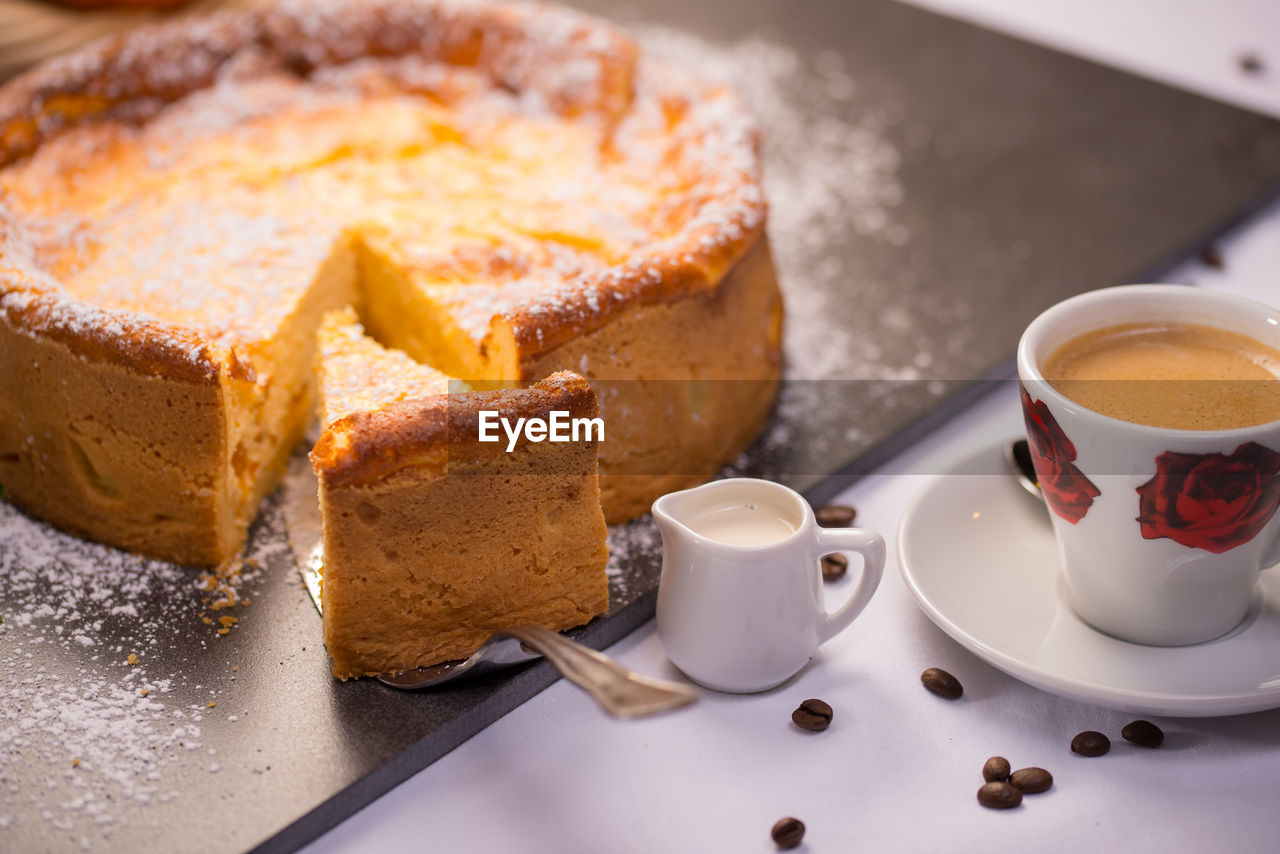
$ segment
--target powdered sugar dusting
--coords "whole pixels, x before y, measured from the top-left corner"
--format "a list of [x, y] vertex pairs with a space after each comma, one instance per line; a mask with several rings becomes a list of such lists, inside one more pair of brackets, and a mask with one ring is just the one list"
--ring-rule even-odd
[[451, 383], [446, 376], [411, 359], [401, 351], [385, 348], [366, 335], [352, 311], [327, 317], [320, 328], [318, 362], [322, 388], [322, 423], [327, 426], [344, 417], [358, 411], [372, 411], [398, 401], [447, 394]]
[[646, 515], [628, 523], [609, 526], [608, 534], [609, 559], [606, 570], [609, 579], [611, 612], [624, 604], [629, 605], [638, 595], [655, 587], [657, 579], [657, 570], [661, 565], [662, 544], [661, 533], [651, 515]]
[[183, 662], [194, 632], [212, 657], [221, 637], [234, 630], [245, 594], [257, 587], [259, 565], [282, 547], [278, 512], [270, 506], [260, 523], [268, 535], [258, 537], [232, 581], [210, 586], [196, 571], [136, 556], [60, 533], [0, 501], [0, 739], [0, 827], [22, 830], [19, 823], [40, 820], [48, 826], [34, 835], [87, 847], [109, 840], [123, 813], [181, 798], [181, 777], [206, 766], [216, 748], [207, 743], [203, 724], [215, 701], [231, 691], [198, 685]]
[[[421, 60], [362, 60], [318, 73], [304, 83], [242, 56], [226, 61], [211, 86], [188, 95], [129, 136], [132, 143], [103, 160], [101, 127], [73, 128], [0, 177], [0, 190], [23, 227], [4, 230], [29, 245], [22, 254], [22, 279], [44, 282], [44, 292], [59, 298], [63, 288], [84, 304], [126, 317], [131, 312], [232, 344], [270, 339], [343, 233], [352, 231], [411, 271], [420, 284], [454, 290], [458, 324], [479, 342], [498, 313], [539, 330], [560, 320], [601, 318], [653, 268], [674, 271], [720, 266], [764, 220], [755, 127], [737, 99], [673, 68], [645, 62], [637, 66], [632, 107], [615, 122], [599, 112], [567, 119], [530, 102], [531, 89], [514, 93], [477, 82], [474, 70], [428, 73]], [[68, 179], [66, 162], [99, 164]], [[405, 79], [431, 91], [403, 90]], [[62, 298], [52, 306], [59, 311], [76, 303]], [[461, 100], [439, 105], [451, 93]]]
[[[768, 227], [789, 319], [784, 339], [787, 378], [806, 380], [892, 378], [871, 347], [829, 323], [829, 300], [856, 293], [856, 271], [849, 270], [837, 248], [851, 228], [859, 236], [901, 247], [910, 241], [910, 232], [893, 216], [905, 193], [896, 173], [902, 157], [885, 133], [895, 120], [888, 109], [856, 104], [857, 82], [845, 72], [840, 55], [826, 51], [808, 62], [791, 48], [755, 36], [730, 44], [715, 44], [679, 30], [648, 24], [632, 28], [647, 55], [673, 61], [734, 89], [755, 117], [764, 134], [764, 187], [769, 206]], [[820, 327], [822, 336], [807, 333]]]
[[[872, 274], [876, 264], [860, 265], [857, 246], [881, 253], [898, 252], [906, 264], [912, 235], [898, 214], [907, 194], [899, 175], [905, 154], [894, 141], [927, 132], [921, 127], [902, 129], [903, 108], [862, 96], [841, 55], [829, 50], [807, 57], [786, 46], [755, 35], [732, 43], [714, 43], [662, 25], [644, 24], [632, 27], [646, 54], [682, 65], [707, 78], [720, 80], [737, 91], [759, 124], [764, 140], [764, 187], [769, 205], [768, 230], [785, 302], [784, 378], [774, 417], [762, 438], [725, 473], [750, 473], [757, 476], [822, 475], [837, 461], [852, 459], [874, 439], [831, 400], [863, 400], [883, 413], [892, 413], [904, 388], [914, 387], [938, 398], [949, 389], [944, 383], [914, 383], [925, 375], [942, 343], [923, 336], [899, 301], [882, 299], [892, 289]], [[910, 356], [902, 361], [883, 351], [882, 328], [902, 338]], [[845, 325], [832, 318], [849, 318], [849, 302], [866, 302], [866, 322]]]

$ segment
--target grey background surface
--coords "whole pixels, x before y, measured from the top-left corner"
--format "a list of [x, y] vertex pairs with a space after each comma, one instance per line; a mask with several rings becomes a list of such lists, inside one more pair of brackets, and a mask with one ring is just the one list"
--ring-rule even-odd
[[[789, 45], [804, 56], [835, 49], [859, 84], [859, 101], [894, 105], [902, 119], [886, 132], [906, 134], [913, 123], [925, 124], [944, 145], [901, 149], [904, 198], [896, 212], [913, 236], [907, 247], [862, 239], [851, 227], [827, 247], [858, 275], [826, 321], [860, 340], [875, 340], [885, 365], [910, 365], [923, 348], [931, 348], [931, 368], [912, 382], [792, 377], [781, 412], [787, 431], [772, 430], [747, 458], [743, 471], [780, 477], [820, 501], [951, 413], [989, 377], [1005, 371], [1020, 330], [1037, 311], [1070, 294], [1109, 284], [1149, 280], [1270, 197], [1280, 188], [1280, 123], [887, 0], [786, 3], [755, 0], [692, 3], [649, 0], [640, 11], [598, 2], [579, 4], [622, 19], [678, 25], [715, 42], [753, 34]], [[220, 772], [210, 775], [200, 756], [166, 771], [182, 797], [123, 813], [111, 832], [109, 847], [200, 851], [289, 850], [314, 837], [551, 683], [555, 672], [542, 663], [430, 695], [401, 693], [367, 680], [340, 684], [330, 678], [316, 614], [299, 584], [287, 552], [274, 552], [265, 570], [242, 591], [255, 601], [245, 620], [212, 649], [196, 618], [198, 603], [176, 603], [161, 589], [152, 605], [172, 623], [172, 640], [163, 652], [190, 680], [174, 687], [174, 699], [202, 705], [210, 685], [219, 690], [219, 708], [243, 710], [235, 724], [212, 714], [203, 722], [203, 742], [218, 749]], [[632, 545], [623, 571], [613, 580], [611, 614], [577, 633], [590, 645], [604, 648], [652, 616], [659, 565], [644, 522], [618, 535]], [[3, 846], [16, 850], [73, 849], [75, 840], [34, 816], [6, 831]], [[46, 770], [19, 764], [3, 771], [22, 786], [39, 780]], [[278, 506], [267, 509], [254, 537], [279, 537]], [[901, 307], [909, 322], [906, 331], [883, 326], [884, 310]], [[70, 680], [95, 664], [82, 660], [63, 675]], [[821, 335], [824, 329], [791, 329], [788, 334]]]

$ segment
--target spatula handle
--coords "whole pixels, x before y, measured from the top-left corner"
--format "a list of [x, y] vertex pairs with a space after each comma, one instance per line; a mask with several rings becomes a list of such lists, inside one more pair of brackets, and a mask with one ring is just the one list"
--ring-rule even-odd
[[508, 628], [502, 632], [539, 651], [562, 675], [588, 692], [607, 713], [620, 717], [640, 717], [662, 713], [691, 703], [699, 697], [698, 691], [690, 686], [638, 675], [601, 653], [584, 646], [541, 626], [527, 624]]

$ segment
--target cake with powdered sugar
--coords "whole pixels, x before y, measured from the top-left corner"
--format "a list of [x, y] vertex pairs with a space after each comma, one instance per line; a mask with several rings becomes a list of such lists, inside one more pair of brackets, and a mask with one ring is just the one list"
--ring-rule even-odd
[[478, 389], [530, 386], [566, 368], [595, 385], [606, 436], [599, 445], [600, 497], [609, 522], [642, 514], [657, 495], [706, 479], [750, 443], [768, 417], [779, 377], [782, 306], [767, 243], [757, 133], [731, 92], [643, 56], [633, 39], [598, 19], [550, 6], [413, 0], [328, 0], [282, 3], [141, 29], [41, 65], [0, 89], [0, 480], [14, 503], [68, 531], [174, 562], [217, 566], [239, 554], [248, 524], [316, 412], [315, 336], [326, 312], [352, 305], [375, 339]]

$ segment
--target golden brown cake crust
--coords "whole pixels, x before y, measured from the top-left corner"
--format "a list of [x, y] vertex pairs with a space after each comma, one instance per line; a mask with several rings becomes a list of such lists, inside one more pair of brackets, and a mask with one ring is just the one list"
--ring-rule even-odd
[[[0, 93], [0, 168], [10, 164], [68, 126], [107, 117], [134, 122], [147, 120], [178, 98], [211, 85], [222, 67], [235, 56], [250, 52], [261, 67], [284, 67], [303, 77], [318, 69], [366, 57], [392, 57], [413, 53], [451, 64], [477, 67], [487, 72], [496, 85], [518, 91], [537, 88], [547, 92], [552, 107], [568, 115], [590, 110], [616, 116], [626, 109], [637, 51], [633, 42], [587, 15], [556, 7], [533, 4], [490, 4], [435, 0], [290, 0], [153, 25], [102, 40], [67, 56], [56, 58], [12, 80]], [[536, 55], [527, 51], [530, 44], [541, 48]]]
[[[568, 371], [555, 373], [528, 389], [470, 392], [399, 401], [376, 410], [351, 413], [328, 426], [309, 456], [319, 477], [326, 485], [337, 486], [379, 478], [403, 466], [432, 460], [445, 461], [452, 447], [465, 448], [474, 456], [478, 431], [478, 413], [482, 410], [495, 410], [500, 418], [547, 418], [553, 410], [569, 412], [572, 418], [593, 418], [599, 414], [598, 404], [587, 380]], [[501, 452], [499, 445], [493, 445], [495, 452]]]
[[35, 289], [21, 289], [22, 278], [0, 266], [0, 275], [11, 274], [3, 282], [15, 288], [0, 295], [0, 309], [9, 328], [15, 334], [37, 334], [65, 346], [77, 355], [92, 361], [104, 361], [151, 375], [194, 384], [216, 385], [221, 370], [242, 379], [252, 379], [252, 369], [238, 358], [233, 348], [220, 348], [203, 339], [196, 331], [173, 326], [143, 317], [110, 312]]

